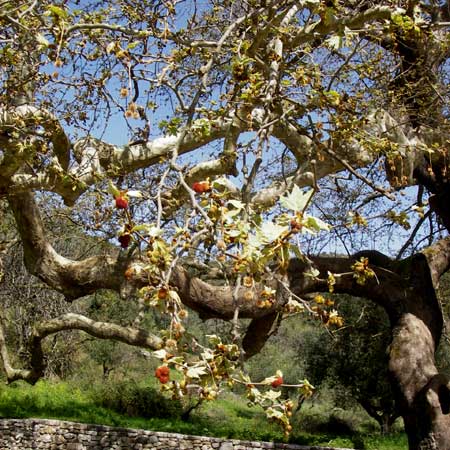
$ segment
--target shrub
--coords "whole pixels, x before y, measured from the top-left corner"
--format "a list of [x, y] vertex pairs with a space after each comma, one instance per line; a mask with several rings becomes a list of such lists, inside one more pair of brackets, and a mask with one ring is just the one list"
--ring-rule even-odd
[[141, 386], [128, 380], [127, 382], [111, 382], [103, 385], [97, 389], [94, 395], [94, 400], [100, 405], [125, 415], [132, 417], [157, 418], [179, 418], [182, 413], [182, 406], [179, 401], [166, 398], [157, 389], [147, 386]]

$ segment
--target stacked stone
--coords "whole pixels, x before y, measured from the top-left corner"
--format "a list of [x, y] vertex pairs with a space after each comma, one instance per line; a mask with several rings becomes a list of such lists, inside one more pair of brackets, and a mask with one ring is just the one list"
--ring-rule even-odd
[[185, 450], [333, 450], [348, 450], [327, 447], [305, 446], [278, 443], [231, 440], [216, 438], [132, 429], [111, 427], [99, 425], [75, 423], [65, 421], [38, 419], [0, 419], [0, 450], [142, 450], [166, 450], [170, 449]]

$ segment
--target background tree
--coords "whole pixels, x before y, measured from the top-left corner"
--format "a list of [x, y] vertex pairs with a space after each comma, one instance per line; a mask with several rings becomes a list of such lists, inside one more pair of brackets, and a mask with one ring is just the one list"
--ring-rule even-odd
[[305, 360], [305, 373], [309, 380], [317, 387], [328, 384], [335, 392], [337, 404], [344, 404], [348, 395], [359, 403], [370, 416], [377, 421], [383, 434], [390, 432], [393, 423], [399, 417], [389, 379], [386, 349], [390, 341], [390, 331], [388, 321], [382, 308], [367, 302], [359, 302], [354, 299], [339, 299], [339, 310], [345, 319], [346, 326], [329, 337], [328, 345], [323, 345], [327, 338], [323, 333], [312, 333], [304, 339], [306, 344], [300, 358]]
[[[250, 399], [265, 406], [268, 416], [290, 430], [288, 418], [292, 404], [281, 400], [276, 390], [263, 394], [249, 379], [234, 372], [240, 361], [259, 352], [276, 321], [305, 309], [330, 327], [343, 324], [335, 310], [308, 302], [306, 295], [325, 291], [347, 293], [375, 301], [387, 311], [392, 331], [389, 366], [394, 382], [397, 405], [403, 417], [411, 449], [450, 448], [450, 384], [436, 367], [434, 353], [442, 332], [442, 311], [435, 292], [441, 275], [448, 269], [450, 253], [447, 232], [450, 226], [448, 170], [448, 3], [440, 1], [326, 2], [317, 0], [264, 2], [193, 1], [43, 2], [2, 2], [0, 46], [0, 194], [8, 201], [22, 245], [27, 269], [71, 302], [102, 289], [115, 290], [137, 309], [136, 320], [126, 325], [97, 321], [73, 312], [35, 323], [30, 336], [30, 358], [26, 369], [16, 369], [11, 363], [3, 330], [0, 334], [1, 355], [8, 380], [36, 381], [45, 371], [42, 339], [59, 332], [78, 328], [94, 336], [153, 349], [163, 364], [156, 374], [164, 387], [180, 396], [195, 388], [201, 398], [214, 398], [224, 381], [245, 383]], [[83, 229], [87, 237], [109, 238], [117, 246], [90, 252], [86, 258], [57, 248], [43, 217], [60, 214], [62, 210]], [[221, 318], [234, 323], [231, 343], [212, 336], [209, 348], [186, 333], [187, 306], [204, 318]], [[152, 333], [139, 322], [149, 307], [167, 313], [167, 328], [160, 333]], [[208, 273], [208, 283], [185, 268], [187, 264]], [[381, 249], [392, 255], [401, 240], [403, 245], [395, 260], [372, 250]], [[281, 373], [262, 382], [263, 386], [283, 384]], [[416, 198], [401, 195], [413, 185], [419, 186]], [[370, 227], [371, 246], [357, 227]], [[334, 217], [336, 202], [351, 209]], [[409, 224], [411, 232], [389, 240], [395, 230], [405, 230]], [[170, 369], [182, 373], [182, 381], [170, 380]], [[246, 330], [240, 326], [240, 318], [252, 319]], [[129, 134], [114, 134], [121, 122]], [[298, 386], [307, 394], [310, 385], [302, 381]], [[333, 238], [325, 244], [321, 232]], [[344, 249], [350, 257], [337, 257]], [[316, 256], [326, 249], [328, 256]]]

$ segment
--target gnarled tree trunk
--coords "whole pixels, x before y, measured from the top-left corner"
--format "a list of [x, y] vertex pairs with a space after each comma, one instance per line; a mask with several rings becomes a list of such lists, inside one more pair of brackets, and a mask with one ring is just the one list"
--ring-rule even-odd
[[410, 313], [404, 313], [393, 329], [393, 340], [389, 350], [390, 362], [390, 369], [393, 377], [398, 403], [405, 425], [410, 450], [427, 450], [436, 449], [443, 450], [450, 449], [450, 417], [449, 413], [450, 399], [450, 393], [448, 379], [437, 371], [434, 359], [436, 340], [429, 327], [422, 318]]
[[[435, 361], [435, 352], [441, 336], [443, 325], [443, 314], [436, 292], [440, 276], [448, 270], [450, 258], [450, 239], [446, 238], [431, 247], [405, 260], [396, 262], [377, 252], [366, 251], [355, 255], [356, 260], [363, 256], [369, 258], [369, 264], [375, 269], [377, 276], [362, 286], [350, 278], [340, 277], [335, 287], [335, 291], [372, 299], [385, 309], [390, 319], [392, 334], [392, 340], [388, 350], [389, 358], [389, 367], [399, 412], [404, 420], [410, 450], [450, 450], [450, 380], [438, 371]], [[342, 274], [351, 263], [343, 259], [339, 261], [335, 259], [316, 259], [316, 264], [324, 276], [329, 271]], [[296, 283], [294, 277], [290, 283], [295, 287]]]
[[[406, 274], [404, 268], [397, 268], [405, 277], [406, 285], [401, 289], [386, 285], [387, 294], [398, 298], [393, 302], [401, 305], [401, 310], [390, 314], [392, 326], [392, 340], [389, 350], [389, 366], [399, 410], [404, 420], [410, 450], [429, 450], [433, 449], [450, 450], [450, 384], [448, 378], [439, 372], [435, 363], [435, 352], [442, 332], [443, 318], [439, 302], [436, 296], [433, 278], [438, 279], [437, 266], [444, 254], [419, 254], [408, 261]], [[445, 252], [447, 248], [440, 248], [436, 249]]]

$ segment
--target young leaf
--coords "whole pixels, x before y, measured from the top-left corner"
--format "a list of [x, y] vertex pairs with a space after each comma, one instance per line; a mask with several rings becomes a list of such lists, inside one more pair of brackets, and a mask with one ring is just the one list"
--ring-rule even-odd
[[303, 224], [303, 230], [308, 232], [312, 234], [316, 234], [315, 233], [323, 230], [328, 232], [331, 228], [331, 226], [320, 219], [309, 215], [305, 214]]
[[109, 181], [108, 188], [108, 192], [114, 196], [112, 197], [117, 197], [121, 194], [119, 189], [116, 187], [112, 181]]
[[127, 191], [127, 197], [138, 198], [143, 198], [141, 191], [135, 190], [131, 190]]
[[258, 230], [257, 234], [259, 237], [261, 242], [269, 243], [274, 241], [280, 237], [284, 233], [289, 230], [287, 226], [281, 226], [272, 222], [264, 222]]
[[155, 357], [159, 359], [163, 360], [167, 357], [167, 353], [165, 349], [162, 349], [152, 352], [154, 357]]
[[207, 374], [206, 368], [204, 367], [190, 367], [187, 371], [186, 373], [187, 377], [196, 379], [200, 378], [200, 376]]
[[44, 47], [48, 47], [50, 44], [50, 43], [41, 33], [37, 33], [36, 35], [36, 39], [39, 44]]
[[309, 202], [312, 196], [314, 191], [312, 189], [304, 194], [296, 184], [291, 193], [288, 193], [287, 195], [280, 198], [280, 204], [284, 207], [288, 209], [292, 210], [296, 212], [303, 212], [306, 206]]
[[55, 5], [50, 5], [48, 8], [49, 11], [54, 14], [63, 19], [67, 19], [68, 17], [68, 12], [63, 9]]

